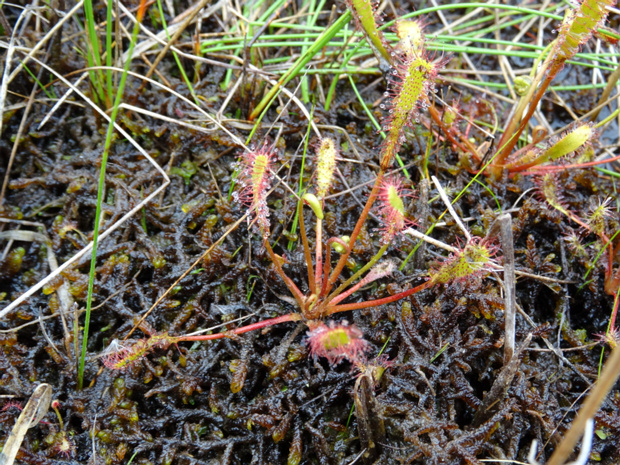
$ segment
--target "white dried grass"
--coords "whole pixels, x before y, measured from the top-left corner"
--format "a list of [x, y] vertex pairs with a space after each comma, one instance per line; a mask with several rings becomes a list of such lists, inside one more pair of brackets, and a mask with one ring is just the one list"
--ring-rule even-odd
[[[149, 195], [123, 216], [99, 235], [99, 241], [102, 241], [116, 230], [132, 216], [139, 211], [168, 186], [170, 180], [166, 173], [138, 143], [118, 124], [114, 123], [115, 129], [132, 144], [163, 177], [163, 183]], [[0, 311], [0, 319], [23, 303], [27, 299], [57, 276], [63, 271], [75, 263], [92, 250], [93, 243], [91, 242], [78, 252], [70, 259], [61, 265], [54, 271], [19, 297], [6, 307]], [[34, 57], [30, 57], [34, 62], [56, 76], [63, 83], [70, 88], [107, 121], [110, 122], [109, 116], [95, 104], [71, 82], [47, 65]]]

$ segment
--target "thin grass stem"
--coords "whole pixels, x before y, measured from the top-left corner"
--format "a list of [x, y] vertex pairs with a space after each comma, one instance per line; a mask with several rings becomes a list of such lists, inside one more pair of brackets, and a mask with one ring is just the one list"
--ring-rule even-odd
[[88, 286], [87, 301], [82, 341], [82, 346], [79, 363], [78, 374], [78, 389], [82, 390], [83, 384], [84, 372], [89, 330], [96, 266], [97, 252], [103, 199], [103, 195], [105, 188], [105, 179], [108, 156], [112, 145], [112, 136], [114, 132], [114, 124], [116, 120], [122, 99], [127, 76], [140, 26], [146, 7], [146, 0], [141, 0], [140, 7], [137, 17], [138, 21], [134, 26], [128, 53], [129, 59], [125, 62], [124, 70], [119, 83], [107, 131], [101, 161], [100, 173], [98, 187], [92, 250]]
[[[303, 175], [305, 167], [307, 152], [310, 135], [311, 125], [309, 124], [307, 128], [304, 143], [304, 148], [301, 161], [298, 192], [298, 197], [301, 199], [303, 195]], [[302, 211], [299, 207], [303, 204], [303, 200], [298, 200], [298, 205], [291, 229], [291, 233], [294, 234], [297, 228], [297, 223]], [[288, 250], [291, 251], [293, 250], [294, 242], [290, 239], [288, 245]], [[312, 121], [314, 113], [315, 105], [311, 106], [310, 115]]]
[[[101, 59], [99, 47], [99, 41], [96, 30], [92, 0], [85, 0], [84, 4], [85, 26], [87, 30], [88, 42], [88, 49], [86, 53], [87, 62], [90, 68], [97, 66], [101, 66]], [[92, 83], [96, 91], [96, 95], [100, 101], [105, 103], [107, 108], [110, 103], [103, 89], [102, 82], [103, 81], [101, 73], [94, 70], [90, 75]]]
[[351, 15], [349, 10], [327, 29], [317, 39], [304, 55], [302, 55], [290, 69], [281, 78], [276, 85], [272, 87], [268, 93], [255, 108], [248, 119], [253, 120], [261, 114], [265, 108], [267, 108], [275, 98], [279, 92], [281, 87], [285, 85], [292, 79], [297, 76], [300, 72], [314, 56], [321, 49], [326, 46], [336, 33], [350, 21]]
[[106, 79], [105, 79], [108, 98], [109, 98], [113, 95], [112, 84], [112, 73], [111, 69], [112, 63], [112, 50], [113, 16], [112, 14], [114, 6], [114, 0], [108, 0], [107, 4], [106, 19], [106, 37], [105, 35], [106, 55], [105, 57], [106, 61], [106, 65], [108, 68], [106, 71]]
[[[178, 54], [172, 49], [172, 53], [180, 73], [192, 96], [197, 106], [200, 106], [200, 102], [194, 90], [190, 80], [187, 75], [184, 68], [181, 63]], [[171, 37], [168, 30], [167, 24], [163, 10], [161, 0], [157, 0], [157, 4], [158, 10], [160, 14], [160, 19], [168, 40], [170, 41]]]

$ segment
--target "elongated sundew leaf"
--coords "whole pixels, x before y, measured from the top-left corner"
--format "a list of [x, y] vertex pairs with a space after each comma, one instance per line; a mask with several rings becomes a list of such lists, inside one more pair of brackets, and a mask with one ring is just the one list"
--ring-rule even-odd
[[316, 194], [319, 199], [323, 199], [328, 193], [332, 183], [336, 166], [336, 158], [338, 154], [338, 150], [333, 139], [329, 138], [325, 138], [321, 140], [316, 156], [317, 160], [316, 179]]
[[608, 7], [614, 7], [617, 0], [583, 0], [576, 9], [567, 11], [561, 26], [557, 41], [557, 59], [564, 61], [573, 57], [579, 50], [582, 45], [589, 40], [595, 30], [603, 24], [609, 12]]
[[585, 145], [588, 141], [592, 139], [593, 133], [592, 127], [588, 124], [581, 126], [566, 134], [559, 140], [547, 149], [543, 154], [541, 162], [556, 160], [578, 150]]
[[389, 115], [383, 129], [389, 132], [382, 148], [381, 166], [386, 170], [397, 153], [404, 139], [403, 130], [406, 125], [412, 125], [413, 121], [419, 122], [418, 108], [426, 109], [429, 93], [434, 90], [434, 80], [437, 74], [437, 65], [426, 58], [425, 54], [420, 54], [398, 65], [393, 69], [392, 90], [392, 103]]
[[233, 193], [233, 199], [247, 206], [258, 226], [259, 232], [266, 238], [269, 234], [269, 210], [267, 204], [267, 198], [268, 192], [271, 186], [271, 179], [272, 175], [270, 167], [274, 156], [273, 148], [266, 143], [260, 149], [244, 153], [241, 157], [238, 166], [240, 172], [238, 178], [238, 182], [240, 189]]
[[550, 161], [554, 161], [562, 158], [572, 153], [583, 153], [590, 144], [589, 143], [597, 136], [596, 132], [590, 124], [585, 124], [566, 132], [562, 137], [551, 144], [544, 150], [536, 148], [527, 151], [526, 154], [507, 164], [506, 168], [513, 172], [523, 171], [530, 168]]
[[423, 31], [424, 25], [421, 20], [402, 20], [396, 22], [396, 31], [397, 35], [400, 40], [396, 48], [401, 51], [410, 56], [416, 55], [424, 46], [425, 40], [425, 36]]
[[[500, 148], [495, 157], [496, 167], [502, 165], [514, 147], [522, 132], [530, 120], [536, 107], [559, 71], [564, 66], [565, 62], [576, 54], [581, 46], [589, 39], [596, 28], [603, 23], [607, 16], [609, 7], [615, 5], [616, 0], [583, 0], [576, 8], [567, 12], [560, 29], [558, 37], [554, 43], [551, 55], [544, 61], [540, 71], [536, 76], [528, 93], [522, 98], [498, 144]], [[494, 168], [495, 175], [499, 174], [498, 169]]]
[[117, 370], [124, 370], [136, 364], [151, 351], [155, 349], [165, 349], [173, 343], [177, 342], [177, 339], [166, 334], [157, 334], [148, 338], [142, 339], [130, 344], [120, 344], [113, 341], [108, 351], [104, 356], [103, 363], [107, 368]]
[[382, 32], [378, 29], [373, 10], [371, 0], [349, 0], [351, 8], [358, 23], [366, 35], [367, 38], [372, 47], [385, 58], [388, 62], [392, 61], [391, 54], [386, 47], [390, 47], [385, 40]]
[[392, 243], [396, 236], [402, 232], [407, 225], [412, 223], [405, 217], [405, 209], [403, 201], [401, 197], [403, 190], [403, 183], [401, 179], [395, 175], [385, 179], [382, 184], [379, 195], [380, 207], [380, 212], [382, 223], [382, 236], [381, 240], [382, 244], [388, 244]]

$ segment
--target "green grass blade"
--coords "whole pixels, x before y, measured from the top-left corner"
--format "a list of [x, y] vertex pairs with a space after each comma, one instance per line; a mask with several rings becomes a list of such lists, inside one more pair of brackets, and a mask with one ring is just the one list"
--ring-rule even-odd
[[[298, 194], [300, 198], [299, 202], [303, 202], [301, 198], [303, 194], [303, 175], [304, 171], [307, 152], [308, 145], [310, 136], [310, 132], [312, 125], [308, 124], [304, 145], [304, 149], [302, 159], [300, 170], [299, 184], [298, 189]], [[299, 208], [295, 208], [296, 212], [291, 228], [291, 232], [294, 234], [296, 232], [299, 219]], [[295, 242], [290, 239], [288, 245], [288, 250], [292, 252]], [[311, 116], [310, 120], [311, 122], [314, 112], [315, 106], [313, 105], [311, 109], [310, 116]]]
[[[302, 76], [301, 87], [302, 101], [307, 104], [310, 100], [309, 87], [309, 81], [307, 76]], [[310, 0], [309, 13], [307, 20], [307, 25], [312, 26], [312, 20], [315, 16], [314, 14], [316, 7], [316, 0]], [[307, 47], [305, 44], [302, 48], [302, 55], [307, 51]]]
[[[85, 26], [88, 38], [86, 56], [89, 67], [101, 66], [101, 59], [97, 34], [95, 27], [94, 11], [93, 8], [92, 0], [85, 0], [84, 4]], [[107, 107], [106, 96], [102, 84], [103, 81], [101, 71], [89, 71], [90, 78], [98, 98], [101, 102], [106, 102]]]
[[46, 86], [43, 85], [37, 77], [28, 67], [24, 62], [20, 60], [20, 62], [23, 66], [26, 72], [30, 75], [40, 88], [44, 91], [48, 98], [52, 100], [57, 99], [56, 95], [54, 95], [53, 90], [52, 88], [52, 91], [48, 90]]
[[[113, 18], [112, 13], [114, 6], [114, 0], [108, 0], [107, 8], [106, 25], [106, 66], [111, 69], [112, 65], [112, 50]], [[113, 95], [112, 86], [113, 85], [112, 78], [112, 70], [107, 68], [106, 73], [106, 81], [107, 95], [109, 99]]]
[[[176, 63], [181, 75], [189, 90], [194, 100], [194, 102], [197, 106], [201, 106], [200, 102], [186, 73], [179, 58], [177, 53], [173, 49], [172, 53]], [[161, 0], [157, 0], [158, 10], [160, 14], [160, 18], [168, 40], [172, 39], [171, 38], [166, 23], [162, 5]]]
[[146, 5], [146, 0], [142, 0], [140, 6], [137, 16], [138, 20], [134, 25], [128, 53], [128, 58], [124, 66], [124, 70], [120, 80], [111, 114], [102, 155], [97, 197], [94, 229], [93, 232], [93, 246], [91, 256], [86, 309], [82, 341], [82, 346], [79, 363], [78, 376], [78, 389], [82, 390], [83, 384], [86, 352], [87, 348], [94, 284], [96, 268], [96, 259], [98, 244], [99, 228], [100, 224], [104, 190], [107, 161], [112, 142], [112, 136], [114, 132], [114, 123], [118, 115], [119, 109], [123, 94], [127, 76], [138, 34]]
[[[349, 61], [357, 52], [364, 42], [360, 41], [355, 47], [352, 52], [346, 55], [339, 70], [334, 70], [334, 73], [337, 74], [347, 72], [347, 66]], [[329, 111], [331, 105], [338, 81], [338, 75], [335, 75], [330, 86], [326, 99], [325, 106], [325, 111]]]
[[[278, 8], [287, 0], [279, 0], [274, 2], [260, 18], [262, 20], [261, 25], [264, 24], [265, 20]], [[224, 80], [221, 86], [222, 90], [228, 89], [233, 75], [233, 69], [228, 69]], [[250, 2], [247, 2], [244, 7], [244, 15], [246, 18], [250, 16]], [[259, 0], [251, 5], [252, 9], [259, 9], [263, 3], [263, 0]], [[247, 33], [251, 38], [253, 24], [249, 23]], [[238, 28], [236, 23], [231, 29], [231, 33], [236, 32]], [[237, 63], [232, 59], [229, 64], [235, 65]], [[247, 36], [241, 38], [245, 43], [245, 40], [249, 40]], [[236, 54], [237, 56], [240, 52], [239, 50]]]
[[264, 109], [268, 107], [278, 94], [281, 87], [285, 85], [291, 80], [298, 75], [307, 63], [317, 54], [319, 50], [326, 46], [336, 33], [342, 29], [351, 19], [351, 13], [348, 11], [344, 14], [319, 36], [313, 45], [308, 50], [308, 51], [299, 58], [290, 70], [285, 73], [278, 82], [276, 86], [272, 87], [269, 92], [256, 107], [250, 116], [250, 120], [254, 120], [257, 116], [261, 114]]

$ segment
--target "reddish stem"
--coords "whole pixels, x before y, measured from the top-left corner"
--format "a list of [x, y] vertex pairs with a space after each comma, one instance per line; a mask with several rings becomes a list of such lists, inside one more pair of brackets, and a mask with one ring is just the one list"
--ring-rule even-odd
[[518, 141], [521, 134], [529, 122], [539, 102], [549, 86], [551, 82], [555, 77], [563, 65], [563, 61], [553, 63], [546, 76], [543, 82], [537, 90], [535, 94], [529, 102], [528, 110], [516, 129], [513, 133], [506, 131], [500, 140], [499, 145], [499, 151], [495, 158], [494, 165], [499, 170], [505, 162], [508, 156]]
[[[331, 273], [331, 252], [333, 243], [337, 243], [343, 246], [344, 250], [349, 250], [349, 245], [341, 239], [336, 237], [333, 237], [328, 240], [327, 244], [326, 257], [324, 265], [324, 275], [327, 276]], [[320, 295], [320, 297], [324, 297], [327, 293], [327, 286], [328, 280], [323, 280], [323, 283]]]
[[[603, 232], [600, 236], [604, 244], [609, 248], [608, 255], [608, 262], [607, 267], [605, 271], [605, 281], [604, 289], [607, 294], [615, 297], [618, 291], [620, 284], [620, 269], [617, 270], [615, 274], [613, 271], [614, 251], [613, 243], [612, 243]], [[615, 321], [615, 315], [614, 318]]]
[[541, 167], [538, 167], [530, 171], [526, 172], [522, 174], [539, 174], [548, 172], [563, 171], [567, 169], [576, 168], [585, 168], [598, 165], [610, 163], [620, 160], [620, 155], [607, 159], [589, 162], [566, 165], [557, 165]]
[[342, 254], [335, 268], [330, 276], [326, 286], [324, 286], [324, 292], [325, 294], [329, 292], [340, 275], [351, 253], [354, 244], [358, 236], [377, 197], [385, 171], [382, 167], [377, 177], [375, 183], [364, 208], [359, 218], [353, 231], [350, 236], [349, 244], [346, 252]]
[[[429, 112], [434, 122], [440, 127], [443, 132], [443, 135], [449, 139], [451, 143], [458, 147], [462, 151], [471, 153], [477, 161], [480, 161], [480, 157], [475, 146], [459, 131], [456, 128], [455, 131], [459, 136], [459, 137], [465, 145], [465, 146], [455, 139], [452, 134], [450, 130], [446, 127], [441, 118], [437, 110], [433, 105], [429, 105]], [[429, 127], [430, 130], [430, 124]]]
[[528, 151], [534, 149], [537, 143], [533, 143], [525, 146], [518, 150], [512, 155], [513, 161], [504, 165], [497, 165], [504, 169], [505, 169], [511, 173], [511, 174], [521, 172], [546, 162], [549, 159], [543, 155], [540, 155], [534, 159], [526, 163], [521, 162], [526, 155]]
[[589, 225], [582, 220], [576, 215], [570, 211], [571, 210], [566, 209], [565, 213], [568, 218], [576, 223], [580, 226], [586, 231], [591, 232], [591, 229]]
[[281, 316], [264, 320], [226, 332], [207, 335], [184, 336], [174, 337], [174, 342], [195, 341], [202, 341], [220, 339], [230, 337], [231, 333], [237, 335], [275, 325], [286, 322], [300, 321], [303, 319], [302, 315], [296, 313], [292, 313]]
[[319, 218], [317, 218], [316, 223], [315, 248], [315, 261], [316, 265], [315, 276], [315, 289], [322, 289], [323, 277], [323, 266], [322, 259], [323, 261], [322, 250], [322, 220]]
[[328, 307], [327, 314], [332, 314], [344, 311], [355, 310], [383, 305], [397, 301], [428, 288], [433, 284], [430, 280], [414, 288], [381, 299], [341, 305], [337, 305], [333, 307]]
[[264, 244], [272, 262], [274, 265], [278, 274], [284, 282], [293, 296], [294, 296], [302, 312], [304, 311], [305, 302], [305, 298], [304, 296], [296, 285], [284, 272], [280, 263], [281, 257], [277, 256], [269, 243], [268, 238], [264, 238]]
[[358, 290], [364, 285], [367, 284], [362, 280], [356, 284], [346, 291], [337, 295], [329, 301], [330, 306], [332, 305], [336, 305], [340, 302], [345, 299]]
[[[345, 297], [340, 297], [341, 293], [352, 283], [373, 267], [386, 251], [388, 247], [388, 244], [384, 244], [377, 253], [373, 256], [371, 260], [367, 263], [344, 282], [340, 284], [340, 286], [327, 297], [327, 301], [328, 305], [336, 304], [352, 293], [347, 291]], [[356, 289], [365, 284], [358, 283]], [[332, 301], [337, 298], [336, 302]]]

